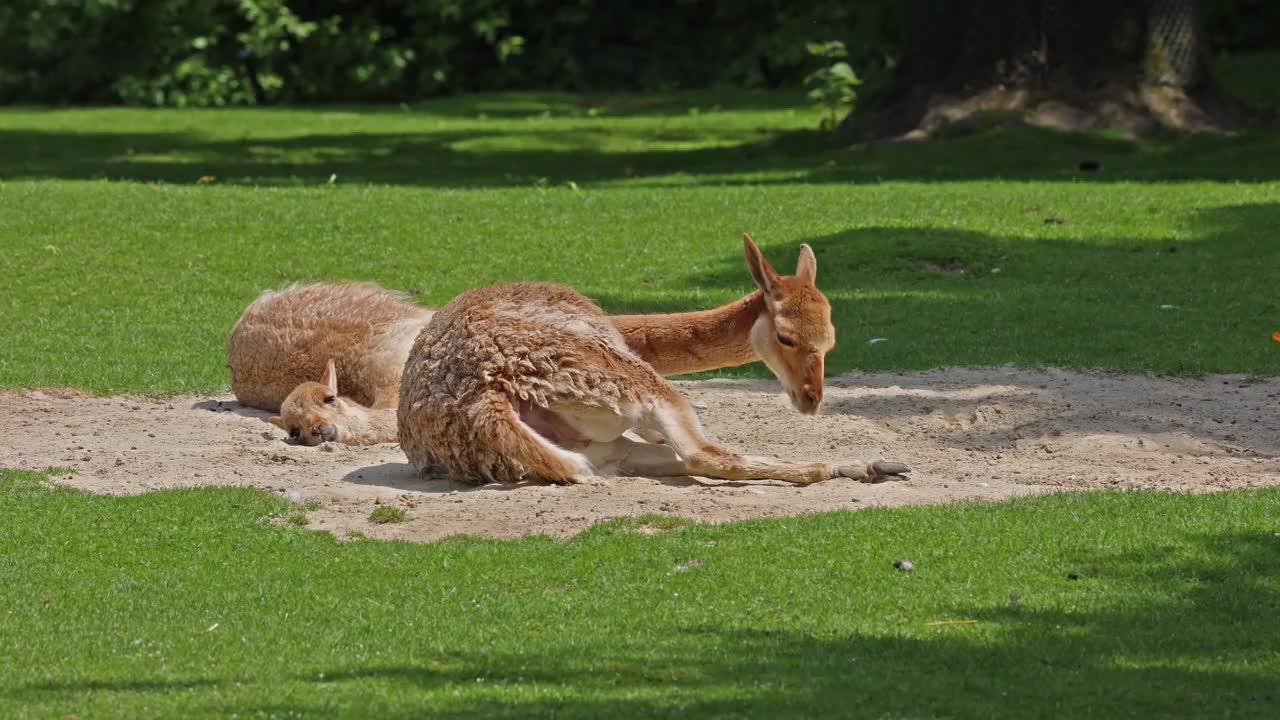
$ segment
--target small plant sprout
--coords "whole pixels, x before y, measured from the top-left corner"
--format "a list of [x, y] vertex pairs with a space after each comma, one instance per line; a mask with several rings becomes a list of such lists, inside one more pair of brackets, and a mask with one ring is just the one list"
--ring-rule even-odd
[[805, 86], [808, 90], [808, 97], [816, 102], [821, 113], [820, 129], [827, 131], [834, 130], [843, 111], [851, 110], [856, 100], [856, 88], [862, 83], [850, 65], [842, 59], [848, 55], [843, 42], [837, 41], [806, 43], [809, 54], [823, 62], [824, 66], [809, 74], [805, 80]]

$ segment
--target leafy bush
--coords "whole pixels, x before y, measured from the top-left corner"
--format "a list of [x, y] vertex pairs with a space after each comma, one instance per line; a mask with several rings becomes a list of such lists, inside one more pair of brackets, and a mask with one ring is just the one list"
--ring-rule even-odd
[[178, 106], [311, 101], [370, 101], [417, 97], [464, 87], [470, 76], [491, 82], [503, 78], [502, 70], [523, 50], [523, 38], [510, 31], [512, 3], [499, 0], [375, 0], [365, 3], [335, 0], [8, 0], [0, 6], [0, 102], [92, 103], [113, 102]]
[[[493, 89], [658, 90], [726, 84], [750, 87], [798, 87], [812, 64], [805, 45], [817, 31], [845, 45], [848, 63], [872, 84], [892, 66], [908, 2], [897, 0], [669, 0], [654, 5], [601, 0], [5, 0], [0, 3], [0, 102], [101, 103], [195, 106], [280, 102], [379, 102], [408, 100], [440, 94]], [[1257, 49], [1278, 41], [1267, 32], [1280, 11], [1264, 0], [1205, 0], [1208, 28], [1217, 49]]]
[[888, 0], [860, 3], [807, 0], [674, 1], [654, 7], [597, 0], [237, 0], [8, 0], [0, 6], [0, 101], [200, 106], [272, 102], [393, 101], [471, 90], [530, 88], [581, 90], [668, 89], [726, 84], [775, 87], [799, 84], [808, 63], [802, 44], [818, 26], [847, 41], [860, 68], [882, 66], [896, 42], [900, 3]]
[[848, 56], [844, 44], [838, 40], [819, 43], [808, 43], [806, 47], [811, 55], [822, 60], [824, 65], [807, 76], [804, 85], [809, 89], [808, 97], [816, 102], [822, 114], [820, 129], [829, 131], [836, 127], [842, 114], [852, 108], [856, 99], [856, 89], [862, 82], [848, 63], [842, 59]]

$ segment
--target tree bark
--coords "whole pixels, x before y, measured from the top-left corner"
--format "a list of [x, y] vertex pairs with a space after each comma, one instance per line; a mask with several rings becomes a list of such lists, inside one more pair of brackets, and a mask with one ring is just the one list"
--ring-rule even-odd
[[1117, 128], [1133, 136], [1158, 128], [1195, 132], [1220, 132], [1234, 125], [1236, 109], [1217, 92], [1207, 68], [1208, 53], [1197, 0], [913, 0], [904, 34], [900, 61], [890, 82], [881, 93], [867, 98], [866, 110], [849, 114], [837, 132], [842, 141], [877, 139], [921, 140], [946, 129], [956, 132], [997, 125], [1028, 125], [1073, 129]]

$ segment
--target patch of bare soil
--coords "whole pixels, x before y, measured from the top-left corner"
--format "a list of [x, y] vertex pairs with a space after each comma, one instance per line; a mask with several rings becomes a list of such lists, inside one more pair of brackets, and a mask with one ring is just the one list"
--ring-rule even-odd
[[[1241, 376], [1177, 379], [1016, 369], [950, 369], [918, 373], [851, 373], [829, 381], [825, 413], [811, 418], [793, 412], [774, 381], [719, 381], [678, 383], [696, 405], [709, 433], [736, 450], [800, 460], [894, 459], [911, 465], [910, 480], [872, 485], [837, 480], [801, 488], [774, 482], [731, 483], [698, 479], [607, 478], [597, 484], [568, 487], [531, 485], [471, 487], [436, 478], [419, 478], [396, 445], [312, 448], [288, 445], [261, 412], [244, 409], [228, 397], [90, 398], [67, 392], [28, 391], [0, 394], [0, 467], [40, 469], [55, 465], [79, 471], [58, 481], [94, 492], [123, 494], [197, 485], [246, 485], [322, 506], [308, 513], [312, 526], [343, 536], [352, 529], [373, 537], [428, 541], [459, 533], [512, 537], [534, 532], [566, 537], [606, 518], [661, 513], [708, 521], [971, 499], [995, 499], [1056, 489], [1147, 488], [1201, 491], [1280, 484], [1280, 378], [1254, 383]], [[394, 504], [408, 511], [404, 524], [372, 525], [367, 517], [378, 504]]]

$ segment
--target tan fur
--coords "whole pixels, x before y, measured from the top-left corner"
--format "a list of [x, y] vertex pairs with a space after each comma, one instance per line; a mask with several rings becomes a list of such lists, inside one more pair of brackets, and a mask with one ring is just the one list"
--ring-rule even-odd
[[[404, 295], [367, 283], [337, 282], [297, 286], [262, 293], [245, 311], [232, 330], [227, 343], [227, 360], [233, 392], [242, 404], [282, 414], [271, 421], [287, 432], [297, 430], [297, 439], [312, 445], [329, 438], [325, 428], [336, 427], [339, 441], [358, 444], [395, 441], [394, 413], [403, 365], [414, 338], [435, 311], [415, 305]], [[319, 382], [329, 360], [335, 365], [334, 385], [340, 377], [341, 395], [333, 402], [325, 402], [327, 382]]]
[[[738, 300], [715, 309], [691, 313], [613, 316], [612, 320], [630, 346], [662, 375], [673, 375], [741, 365], [762, 359], [780, 380], [798, 410], [813, 414], [820, 406], [823, 395], [824, 356], [836, 345], [829, 302], [816, 286], [816, 259], [809, 245], [801, 245], [796, 276], [782, 277], [769, 265], [750, 236], [744, 234], [744, 251], [749, 269], [759, 289]], [[778, 337], [792, 342], [785, 346]]]
[[[791, 463], [742, 456], [709, 442], [688, 402], [627, 345], [621, 333], [594, 303], [569, 287], [540, 283], [516, 283], [467, 291], [442, 308], [417, 338], [404, 369], [398, 414], [399, 442], [412, 463], [421, 470], [436, 469], [467, 482], [531, 480], [556, 483], [576, 482], [612, 466], [626, 474], [693, 474], [730, 479], [775, 478], [803, 484], [839, 476], [874, 480], [906, 469], [894, 463], [851, 464]], [[633, 442], [623, 434], [634, 428], [663, 437], [667, 446]]]
[[[270, 421], [306, 444], [315, 444], [336, 436], [349, 445], [396, 441], [394, 399], [412, 338], [433, 312], [416, 306], [401, 295], [366, 283], [327, 283], [265, 293], [247, 309], [228, 342], [228, 365], [232, 367], [233, 389], [243, 403], [282, 412]], [[802, 244], [797, 276], [782, 277], [772, 269], [749, 236], [743, 236], [748, 268], [760, 289], [739, 300], [711, 310], [669, 314], [625, 315], [610, 318], [631, 350], [663, 376], [735, 366], [763, 359], [782, 382], [796, 407], [805, 413], [817, 412], [823, 392], [823, 356], [835, 343], [829, 303], [815, 285], [816, 261], [810, 248]], [[536, 314], [545, 321], [571, 327], [584, 322], [540, 301], [524, 306], [510, 305], [496, 312], [519, 316]], [[344, 396], [326, 404], [324, 385], [313, 381], [320, 371], [311, 369], [330, 357], [336, 357]], [[794, 343], [788, 347], [778, 341], [780, 330]], [[249, 379], [237, 384], [236, 364]]]
[[298, 386], [282, 403], [280, 416], [269, 417], [267, 421], [288, 433], [292, 439], [306, 445], [315, 445], [328, 441], [354, 445], [363, 445], [396, 442], [395, 407], [367, 407], [339, 394], [339, 386], [334, 361], [330, 359], [321, 383], [307, 382]]

